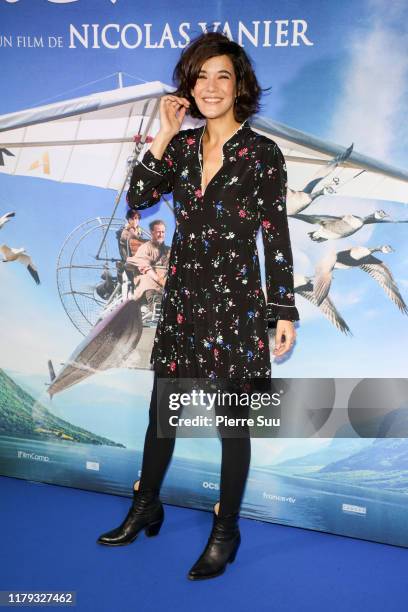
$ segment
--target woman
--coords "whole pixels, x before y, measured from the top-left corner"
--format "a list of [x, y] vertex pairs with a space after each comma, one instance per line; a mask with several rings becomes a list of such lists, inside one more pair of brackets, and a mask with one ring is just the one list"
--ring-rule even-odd
[[142, 236], [142, 231], [139, 225], [141, 214], [137, 210], [129, 209], [126, 213], [126, 218], [127, 222], [124, 228], [120, 232], [120, 245], [121, 255], [124, 261], [129, 256], [134, 255], [132, 248], [135, 240], [138, 247]]
[[[247, 381], [271, 376], [268, 330], [277, 321], [274, 355], [279, 357], [288, 352], [295, 340], [294, 323], [299, 317], [294, 298], [292, 256], [286, 211], [286, 167], [282, 153], [274, 141], [251, 130], [247, 118], [258, 111], [261, 91], [249, 59], [241, 46], [219, 33], [203, 33], [184, 49], [173, 75], [178, 87], [176, 93], [162, 97], [160, 104], [160, 130], [139, 164], [133, 170], [127, 200], [130, 208], [145, 209], [158, 202], [164, 193], [173, 192], [176, 227], [171, 248], [169, 268], [151, 359], [155, 372], [143, 458], [141, 477], [128, 515], [119, 527], [101, 536], [97, 542], [110, 545], [126, 544], [134, 540], [140, 530], [145, 529], [147, 535], [157, 535], [164, 517], [159, 491], [174, 448], [175, 436], [157, 437], [157, 417], [165, 421], [168, 415], [165, 386], [157, 384], [161, 378], [180, 377]], [[205, 549], [187, 575], [192, 580], [216, 577], [224, 571], [227, 563], [233, 561], [240, 543], [239, 512], [250, 462], [250, 439], [247, 427], [243, 427], [236, 438], [222, 435], [220, 502], [214, 510], [212, 530]], [[260, 226], [264, 243], [267, 302], [262, 291], [256, 240]], [[207, 120], [201, 128], [180, 130], [186, 113]]]

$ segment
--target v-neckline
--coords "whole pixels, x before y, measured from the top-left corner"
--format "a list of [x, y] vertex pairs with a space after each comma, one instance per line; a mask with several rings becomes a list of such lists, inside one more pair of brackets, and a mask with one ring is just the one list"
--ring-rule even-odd
[[221, 148], [222, 162], [220, 167], [214, 175], [210, 180], [205, 187], [205, 190], [203, 190], [203, 174], [204, 164], [203, 147], [202, 138], [204, 134], [205, 130], [205, 124], [204, 128], [201, 134], [199, 146], [199, 150], [200, 170], [201, 168], [200, 177], [200, 191], [203, 199], [207, 191], [208, 187], [220, 172], [224, 166], [224, 158], [223, 145]]
[[207, 184], [204, 191], [202, 190], [203, 184], [203, 165], [204, 161], [203, 156], [203, 147], [202, 140], [206, 127], [206, 122], [202, 127], [198, 148], [198, 154], [200, 166], [200, 190], [202, 198], [204, 198], [209, 186], [214, 180], [222, 170], [224, 167], [224, 147], [237, 133], [247, 122], [247, 120], [244, 120], [231, 136], [224, 142], [221, 148], [222, 158], [222, 163], [219, 169], [210, 180]]

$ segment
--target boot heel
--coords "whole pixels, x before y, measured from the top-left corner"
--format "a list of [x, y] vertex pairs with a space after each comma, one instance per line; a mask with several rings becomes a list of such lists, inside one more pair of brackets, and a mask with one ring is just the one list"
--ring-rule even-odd
[[155, 489], [149, 489], [145, 491], [134, 490], [133, 495], [133, 502], [124, 520], [119, 527], [101, 535], [97, 541], [100, 544], [114, 546], [125, 545], [129, 544], [135, 540], [139, 532], [145, 529], [147, 536], [152, 536], [158, 534], [164, 519], [164, 514], [163, 507], [158, 497], [158, 491]]
[[150, 537], [158, 535], [162, 525], [163, 521], [163, 520], [160, 521], [152, 524], [145, 528], [145, 532], [146, 536]]
[[239, 541], [235, 549], [232, 553], [228, 561], [229, 563], [233, 563], [235, 559], [237, 553], [240, 545], [240, 541]]

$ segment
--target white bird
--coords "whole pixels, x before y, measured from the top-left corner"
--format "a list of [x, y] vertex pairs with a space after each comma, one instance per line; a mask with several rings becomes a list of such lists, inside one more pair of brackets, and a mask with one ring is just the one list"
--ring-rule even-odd
[[305, 276], [294, 273], [294, 292], [300, 295], [319, 308], [324, 316], [338, 329], [342, 332], [351, 335], [353, 335], [349, 327], [328, 296], [324, 298], [320, 305], [318, 304], [313, 292], [313, 276]]
[[15, 216], [15, 212], [9, 212], [0, 217], [0, 229], [13, 217]]
[[333, 269], [349, 269], [358, 267], [369, 274], [380, 286], [384, 290], [386, 294], [397, 306], [401, 312], [408, 315], [408, 309], [402, 297], [390, 270], [381, 260], [371, 254], [377, 252], [389, 253], [395, 251], [390, 245], [382, 245], [384, 246], [370, 248], [365, 246], [353, 247], [349, 249], [337, 252], [333, 250], [317, 264], [316, 269], [314, 288], [314, 294], [319, 305], [328, 295], [332, 280]]
[[294, 280], [294, 287], [295, 293], [297, 293], [313, 304], [315, 306], [320, 309], [323, 315], [336, 327], [343, 333], [353, 335], [349, 327], [329, 297], [325, 297], [321, 304], [318, 304], [313, 291], [313, 276], [304, 276], [295, 272], [293, 276]]
[[[331, 185], [325, 185], [317, 191], [313, 191], [320, 181], [326, 178], [343, 162], [349, 158], [353, 149], [353, 142], [352, 145], [322, 166], [317, 175], [301, 190], [294, 190], [288, 187], [287, 192], [286, 204], [288, 216], [293, 216], [308, 207], [316, 198], [320, 196], [334, 193], [336, 188]], [[341, 182], [337, 176], [332, 179], [333, 186], [336, 186]]]
[[8, 263], [13, 261], [17, 261], [27, 267], [28, 271], [36, 283], [36, 284], [40, 284], [39, 276], [37, 270], [34, 265], [30, 256], [26, 253], [25, 248], [21, 248], [17, 249], [8, 247], [7, 245], [3, 244], [0, 248], [4, 256], [2, 263]]
[[389, 216], [384, 210], [377, 210], [373, 213], [364, 217], [348, 214], [341, 216], [310, 214], [298, 214], [291, 215], [295, 218], [313, 224], [321, 225], [319, 229], [308, 233], [309, 237], [314, 241], [319, 242], [325, 241], [331, 239], [340, 239], [352, 235], [365, 225], [375, 223], [408, 223], [408, 220], [402, 220], [384, 219]]

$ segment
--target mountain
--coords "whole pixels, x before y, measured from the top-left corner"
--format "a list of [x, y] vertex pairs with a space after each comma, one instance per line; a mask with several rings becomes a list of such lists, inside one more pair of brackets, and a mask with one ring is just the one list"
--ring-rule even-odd
[[274, 469], [284, 467], [292, 467], [296, 468], [307, 467], [316, 469], [316, 467], [321, 468], [329, 463], [331, 464], [335, 461], [348, 458], [356, 452], [360, 451], [362, 447], [372, 444], [372, 440], [357, 438], [348, 439], [346, 438], [334, 438], [326, 447], [299, 457], [296, 457], [276, 463], [272, 467]]
[[408, 440], [405, 438], [394, 438], [390, 439], [378, 439], [374, 441], [372, 445], [348, 457], [332, 462], [321, 469], [319, 473], [332, 472], [348, 472], [352, 470], [365, 470], [382, 473], [394, 470], [403, 471], [408, 471]]
[[332, 441], [334, 447], [329, 446], [325, 449], [297, 458], [274, 465], [272, 469], [277, 470], [284, 474], [306, 478], [320, 482], [321, 487], [323, 482], [336, 483], [342, 486], [349, 485], [368, 488], [380, 491], [386, 491], [408, 495], [408, 440], [404, 438], [382, 438], [374, 440], [365, 439], [355, 440], [337, 439]]

